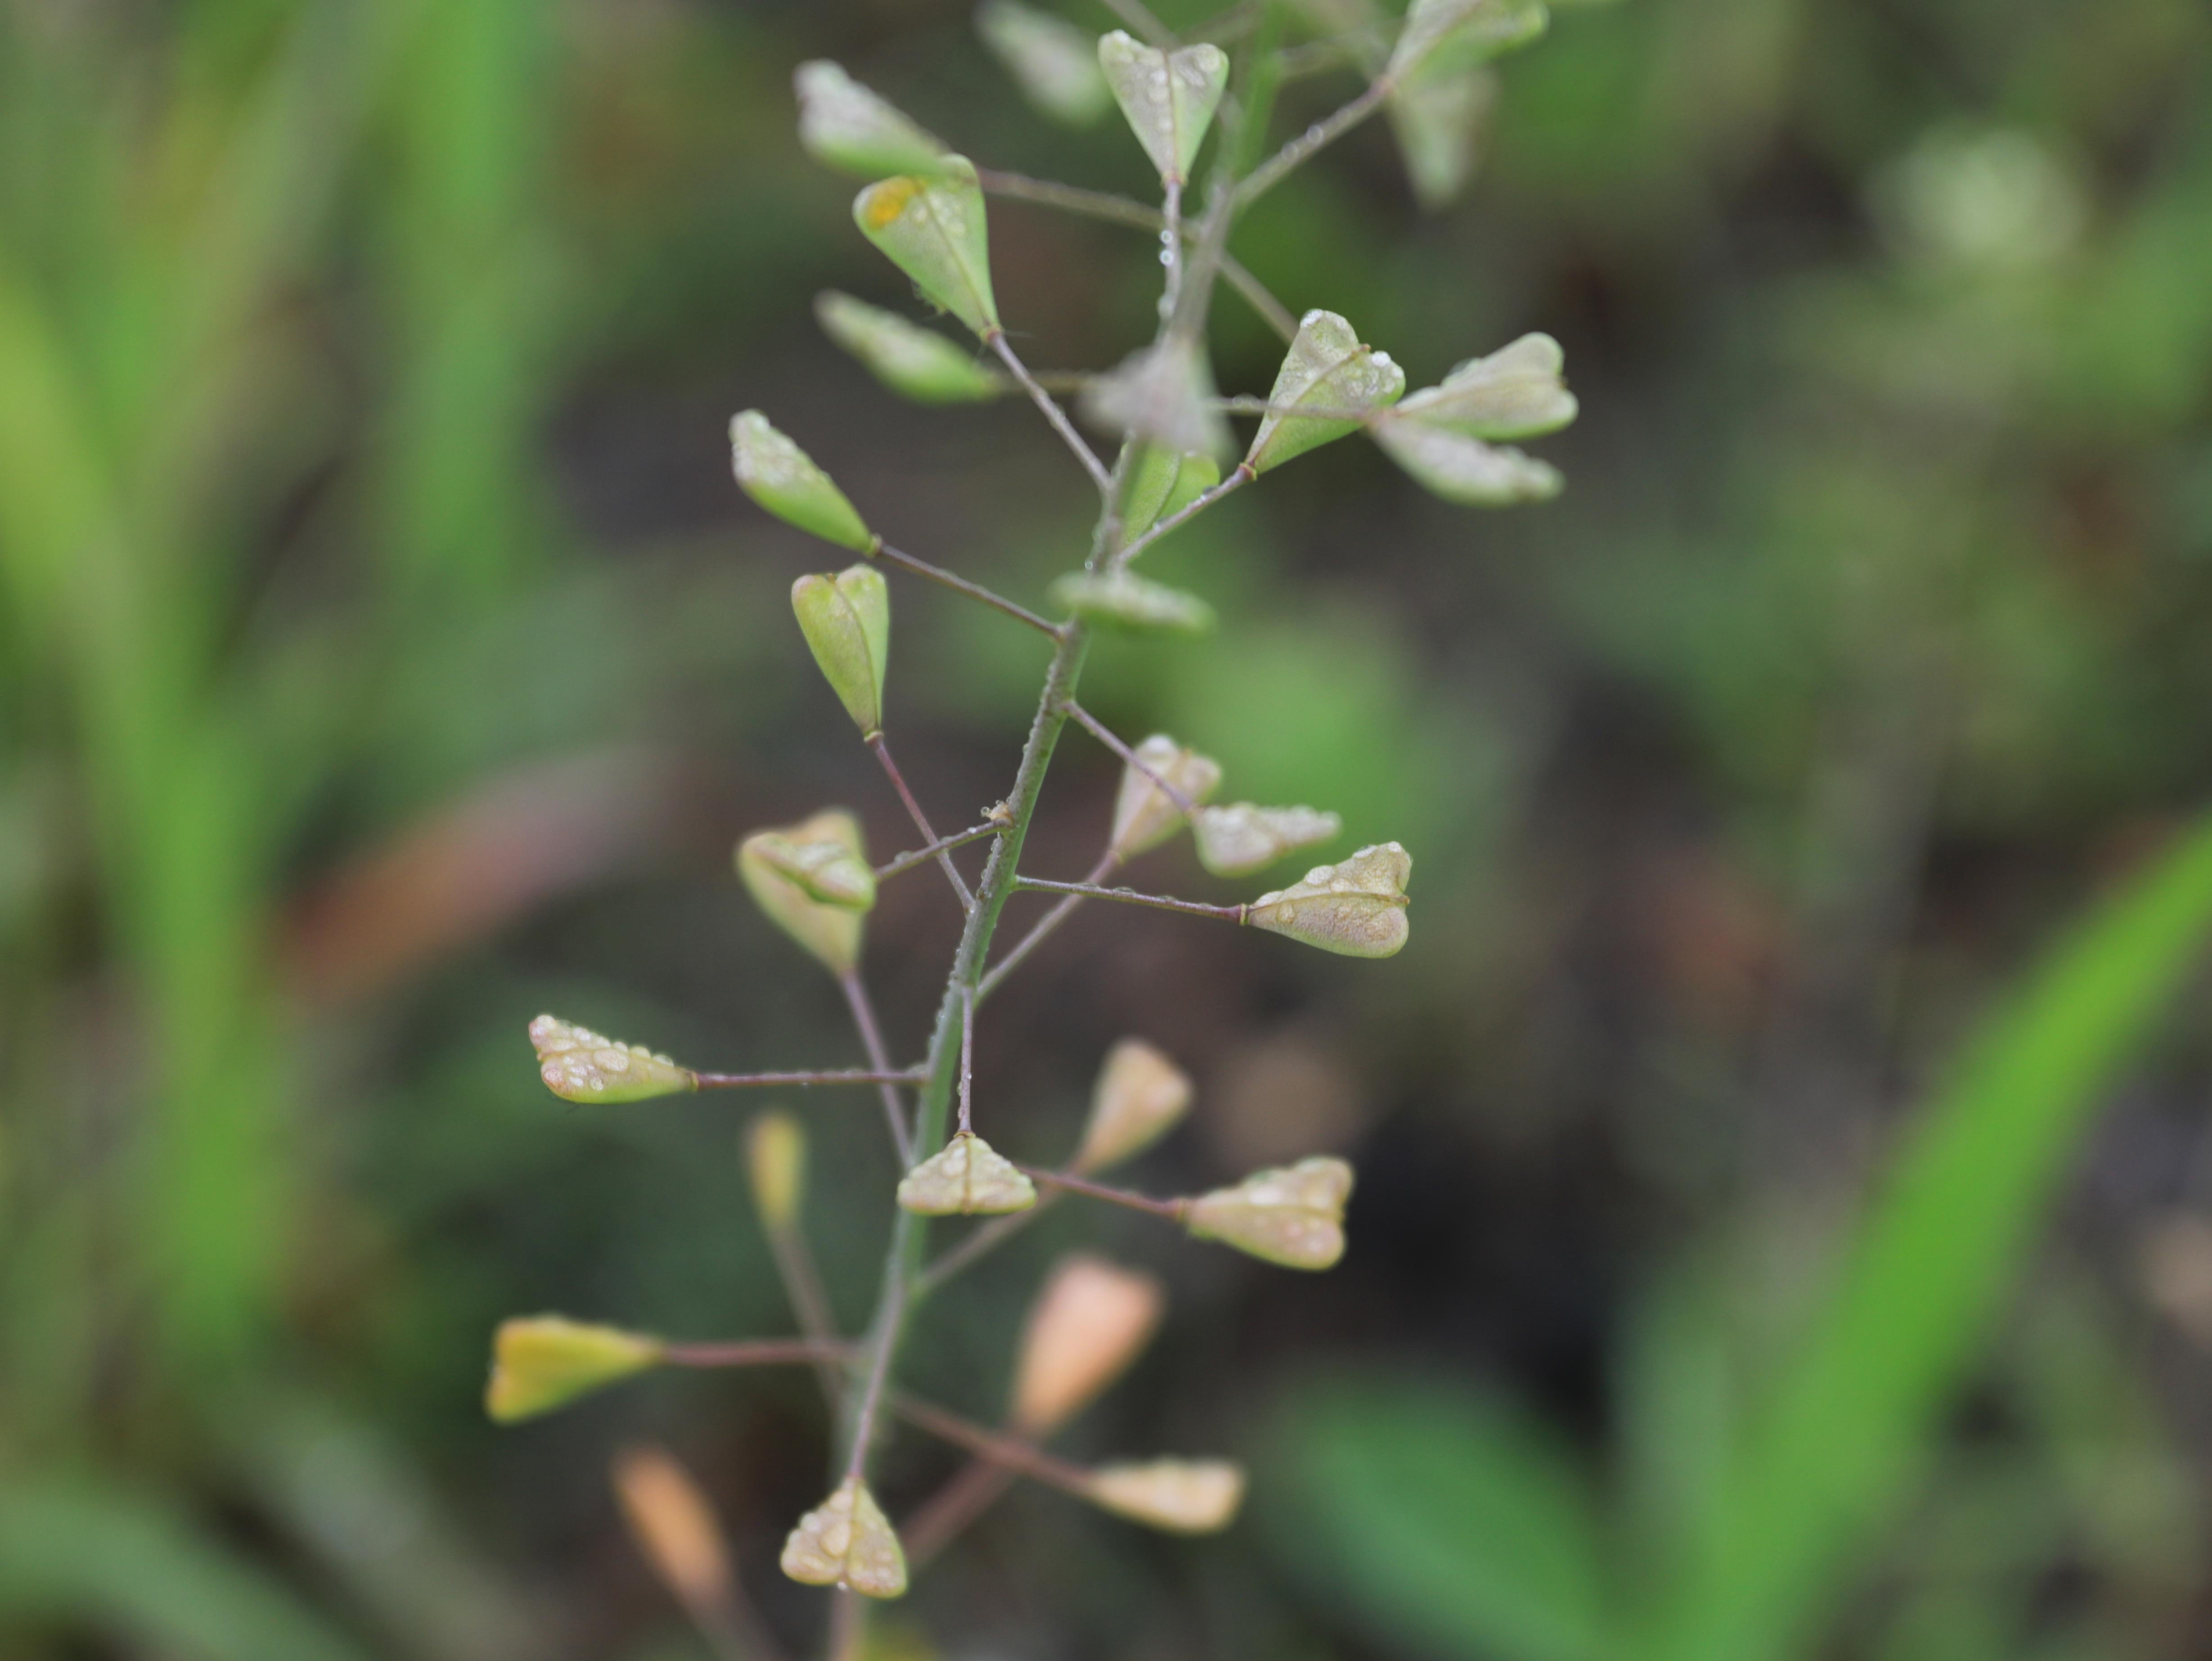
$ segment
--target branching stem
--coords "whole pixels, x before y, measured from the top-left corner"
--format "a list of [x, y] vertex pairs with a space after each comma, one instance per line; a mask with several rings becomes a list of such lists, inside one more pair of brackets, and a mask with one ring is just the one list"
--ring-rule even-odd
[[731, 1368], [757, 1366], [850, 1361], [856, 1348], [850, 1343], [802, 1339], [792, 1339], [669, 1344], [662, 1350], [660, 1359], [665, 1365], [707, 1369]]
[[980, 1457], [1079, 1496], [1088, 1497], [1092, 1488], [1092, 1473], [1048, 1454], [1026, 1441], [991, 1430], [902, 1392], [892, 1396], [891, 1409], [902, 1418], [929, 1433]]
[[1073, 1174], [1020, 1165], [1018, 1168], [1036, 1182], [1123, 1207], [1181, 1221], [1188, 1211], [1191, 1202], [1187, 1198], [1162, 1200], [1102, 1183]]
[[1001, 832], [1006, 827], [1002, 822], [992, 820], [942, 837], [925, 847], [902, 854], [873, 870], [878, 882], [889, 879], [929, 861], [942, 853]]
[[1110, 495], [1113, 486], [1109, 472], [1049, 393], [1039, 385], [1007, 341], [1003, 330], [994, 330], [985, 338], [991, 347], [1092, 478], [1103, 496]]
[[1085, 892], [1067, 896], [1048, 910], [983, 978], [979, 988], [979, 997], [988, 999], [1009, 974], [1069, 917], [1087, 897], [1089, 885], [1097, 883], [1111, 872], [1120, 861], [1110, 849], [1103, 855], [1085, 879]]
[[1243, 924], [1249, 909], [1247, 904], [1220, 905], [1144, 893], [1130, 889], [1020, 877], [1015, 885], [1020, 891], [1049, 892], [1121, 902], [1188, 915], [1203, 916]]
[[1240, 214], [1296, 167], [1355, 127], [1380, 108], [1391, 89], [1387, 78], [1378, 77], [1358, 97], [1291, 140], [1247, 176], [1235, 190], [1235, 210]]
[[697, 1088], [703, 1090], [778, 1087], [805, 1087], [849, 1085], [915, 1084], [926, 1076], [921, 1069], [896, 1070], [870, 1068], [735, 1074], [697, 1072], [693, 1074]]
[[982, 586], [906, 553], [889, 545], [878, 543], [876, 555], [908, 571], [987, 605], [1057, 641], [1062, 628]]
[[1066, 706], [1067, 714], [1099, 741], [1121, 758], [1125, 764], [1149, 781], [1164, 794], [1187, 818], [1195, 815], [1199, 808], [1187, 794], [1139, 758], [1120, 738], [1072, 700]]
[[1127, 566], [1138, 554], [1256, 477], [1249, 465], [1240, 462], [1229, 476], [1175, 513], [1156, 522], [1118, 552], [1112, 560], [1111, 569], [1118, 570]]
[[[873, 1007], [857, 970], [851, 970], [839, 976], [839, 983], [872, 1068], [883, 1072], [891, 1071]], [[908, 1129], [908, 1116], [896, 1086], [885, 1082], [879, 1090], [893, 1143], [902, 1169], [912, 1162], [912, 1149]]]
[[[934, 844], [940, 841], [894, 761], [880, 731], [868, 736], [866, 742], [880, 763], [915, 824], [927, 843]], [[974, 898], [946, 851], [939, 848], [935, 856], [959, 899], [964, 912], [973, 913]]]

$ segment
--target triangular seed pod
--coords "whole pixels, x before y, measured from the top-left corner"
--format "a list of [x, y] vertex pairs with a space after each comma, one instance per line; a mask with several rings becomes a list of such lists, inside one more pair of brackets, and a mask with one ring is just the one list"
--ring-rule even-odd
[[547, 1412], [585, 1394], [658, 1365], [665, 1353], [662, 1340], [610, 1327], [579, 1323], [555, 1316], [511, 1318], [501, 1323], [495, 1336], [493, 1366], [485, 1396], [486, 1411], [496, 1422], [512, 1422]]
[[1375, 423], [1371, 431], [1376, 443], [1412, 478], [1439, 498], [1464, 505], [1497, 507], [1547, 501], [1559, 495], [1565, 481], [1557, 469], [1511, 447], [1493, 446], [1448, 429], [1397, 416], [1395, 412]]
[[1163, 1459], [1146, 1463], [1109, 1465], [1095, 1470], [1087, 1493], [1093, 1502], [1132, 1521], [1170, 1531], [1193, 1534], [1216, 1532], [1233, 1521], [1245, 1491], [1246, 1479], [1242, 1468], [1229, 1461]]
[[795, 581], [792, 592], [793, 610], [819, 667], [866, 738], [872, 739], [881, 729], [890, 624], [888, 587], [879, 571], [870, 566], [859, 564], [835, 575], [810, 575]]
[[973, 165], [963, 157], [948, 155], [932, 174], [894, 177], [867, 186], [855, 199], [853, 214], [860, 230], [913, 281], [924, 295], [986, 338], [1000, 331], [989, 267], [985, 204]]
[[1422, 209], [1433, 213], [1455, 202], [1473, 178], [1476, 167], [1478, 136], [1497, 97], [1497, 75], [1486, 68], [1447, 68], [1419, 73], [1392, 88], [1385, 107], [1415, 197]]
[[612, 1039], [548, 1014], [541, 1014], [530, 1023], [529, 1037], [538, 1058], [541, 1079], [554, 1094], [569, 1101], [611, 1104], [626, 1103], [696, 1090], [697, 1075], [665, 1056]]
[[1141, 445], [1123, 493], [1121, 537], [1124, 545], [1136, 539], [1158, 520], [1172, 516], [1220, 482], [1219, 467], [1212, 456], [1200, 453], [1179, 454], [1158, 445]]
[[1388, 958], [1403, 947], [1409, 933], [1404, 885], [1410, 874], [1411, 857], [1398, 843], [1364, 847], [1335, 866], [1316, 867], [1290, 888], [1265, 894], [1249, 906], [1245, 920], [1250, 924], [1340, 954], [1366, 958]]
[[1540, 36], [1548, 26], [1548, 13], [1542, 0], [1416, 0], [1409, 9], [1385, 75], [1393, 84], [1402, 84], [1419, 70], [1474, 66], [1530, 43]]
[[1049, 592], [1054, 603], [1076, 617], [1108, 627], [1131, 632], [1164, 632], [1194, 635], [1210, 632], [1216, 621], [1214, 609], [1200, 597], [1124, 570], [1103, 574], [1086, 572], [1072, 573], [1056, 581]]
[[1247, 802], [1202, 809], [1193, 827], [1200, 862], [1214, 874], [1230, 876], [1247, 875], [1298, 849], [1329, 841], [1342, 832], [1340, 815], [1305, 806], [1264, 807]]
[[1394, 410], [1393, 417], [1450, 429], [1477, 439], [1500, 441], [1535, 437], [1558, 430], [1575, 420], [1578, 403], [1563, 383], [1564, 354], [1558, 342], [1548, 335], [1532, 332], [1489, 356], [1462, 362], [1438, 385], [1408, 394]]
[[852, 79], [836, 63], [816, 59], [799, 65], [793, 77], [799, 106], [799, 137], [804, 149], [823, 164], [865, 177], [928, 173], [939, 164], [946, 151], [941, 143], [874, 92]]
[[1225, 88], [1230, 63], [1221, 47], [1204, 43], [1170, 52], [1142, 45], [1123, 31], [1116, 30], [1101, 38], [1097, 47], [1099, 64], [1134, 134], [1156, 167], [1164, 184], [1185, 181]]
[[[1109, 845], [1117, 861], [1127, 861], [1172, 837], [1183, 823], [1183, 810], [1145, 772], [1131, 765], [1125, 769], [1116, 800]], [[1222, 770], [1215, 760], [1178, 745], [1165, 734], [1154, 734], [1138, 745], [1133, 753], [1150, 773], [1170, 784], [1193, 804], [1203, 802], [1218, 785]]]
[[1101, 1171], [1131, 1159], [1169, 1131], [1187, 1112], [1194, 1094], [1190, 1077], [1164, 1054], [1141, 1039], [1126, 1038], [1115, 1044], [1100, 1072], [1082, 1141], [1071, 1165], [1079, 1174]]
[[750, 409], [733, 417], [730, 427], [733, 474], [743, 490], [761, 507], [789, 524], [838, 545], [871, 554], [878, 542], [848, 498], [798, 445], [768, 422], [760, 411]]
[[854, 851], [836, 842], [796, 843], [775, 832], [763, 832], [752, 838], [760, 858], [816, 901], [863, 912], [872, 908], [876, 897], [876, 880], [872, 868]]
[[[1256, 474], [1353, 430], [1363, 422], [1393, 404], [1404, 391], [1405, 374], [1389, 356], [1362, 344], [1348, 322], [1339, 314], [1316, 309], [1304, 314], [1267, 399], [1273, 410], [1262, 418], [1244, 462]], [[1309, 415], [1297, 412], [1300, 405], [1329, 414]]]
[[1156, 1277], [1120, 1268], [1097, 1255], [1077, 1254], [1060, 1260], [1032, 1307], [1024, 1333], [1012, 1397], [1012, 1422], [1028, 1437], [1043, 1438], [1086, 1407], [1133, 1363], [1156, 1329], [1164, 1307], [1164, 1292]]
[[746, 1131], [747, 1175], [762, 1222], [770, 1232], [787, 1228], [795, 1224], [805, 1189], [806, 1146], [804, 1130], [793, 1115], [780, 1110], [769, 1110], [757, 1116]]
[[897, 1204], [908, 1212], [924, 1215], [997, 1214], [1026, 1210], [1036, 1203], [1036, 1191], [1030, 1178], [971, 1132], [957, 1132], [942, 1150], [908, 1170], [896, 1190]]
[[869, 1489], [856, 1477], [849, 1477], [818, 1506], [804, 1516], [788, 1536], [780, 1560], [784, 1573], [793, 1579], [809, 1585], [841, 1586], [869, 1597], [886, 1599], [902, 1597], [907, 1589], [907, 1566], [898, 1538]]
[[1114, 435], [1150, 441], [1176, 453], [1212, 455], [1231, 453], [1234, 441], [1225, 421], [1213, 404], [1218, 395], [1209, 365], [1198, 343], [1173, 336], [1158, 346], [1140, 350], [1091, 383], [1084, 394], [1081, 407], [1085, 420]]
[[1005, 394], [1013, 385], [1008, 379], [975, 360], [968, 349], [900, 315], [832, 290], [817, 295], [815, 313], [823, 332], [894, 392], [926, 405], [987, 401]]
[[1062, 124], [1079, 127], [1093, 125], [1111, 104], [1113, 98], [1103, 75], [1091, 35], [1064, 19], [1012, 0], [984, 0], [975, 15], [978, 32], [1035, 107]]
[[763, 855], [758, 844], [764, 837], [801, 846], [819, 842], [833, 843], [858, 859], [865, 859], [865, 847], [858, 821], [844, 810], [830, 808], [791, 828], [756, 833], [738, 844], [734, 861], [742, 880], [763, 913], [838, 977], [850, 972], [858, 964], [862, 935], [863, 914], [845, 906], [827, 904], [814, 897]]
[[1340, 1159], [1316, 1156], [1292, 1166], [1256, 1172], [1233, 1188], [1212, 1191], [1191, 1201], [1183, 1221], [1194, 1238], [1212, 1239], [1281, 1266], [1312, 1270], [1330, 1269], [1340, 1257], [1345, 1247], [1342, 1213], [1354, 1181], [1352, 1169]]

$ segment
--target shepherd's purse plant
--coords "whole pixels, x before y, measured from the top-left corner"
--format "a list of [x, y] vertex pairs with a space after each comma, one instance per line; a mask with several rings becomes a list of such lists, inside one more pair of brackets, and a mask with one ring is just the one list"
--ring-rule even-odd
[[[763, 411], [744, 410], [730, 424], [736, 482], [761, 508], [855, 557], [845, 569], [799, 576], [791, 593], [799, 630], [921, 838], [915, 850], [872, 863], [855, 818], [835, 806], [739, 843], [736, 872], [764, 914], [837, 982], [869, 1064], [865, 1069], [709, 1073], [546, 1014], [529, 1027], [545, 1086], [565, 1100], [611, 1105], [703, 1090], [854, 1086], [877, 1092], [902, 1174], [874, 1315], [857, 1338], [834, 1330], [802, 1227], [806, 1141], [794, 1117], [766, 1111], [747, 1135], [754, 1200], [803, 1335], [691, 1343], [550, 1316], [508, 1320], [497, 1333], [487, 1404], [495, 1420], [517, 1421], [654, 1367], [806, 1365], [816, 1367], [841, 1433], [830, 1492], [792, 1526], [781, 1565], [793, 1579], [836, 1589], [828, 1653], [857, 1656], [865, 1640], [864, 1599], [889, 1599], [1016, 1475], [1040, 1480], [1144, 1526], [1194, 1533], [1225, 1527], [1239, 1506], [1244, 1474], [1228, 1460], [1162, 1457], [1086, 1469], [1046, 1451], [1044, 1441], [1129, 1365], [1158, 1321], [1162, 1294], [1152, 1278], [1082, 1255], [1053, 1270], [1030, 1316], [1005, 1424], [982, 1427], [911, 1396], [898, 1382], [902, 1342], [962, 1270], [1066, 1194], [1136, 1209], [1201, 1239], [1310, 1272], [1339, 1261], [1353, 1172], [1342, 1159], [1316, 1156], [1200, 1195], [1154, 1198], [1101, 1179], [1166, 1132], [1188, 1108], [1191, 1083], [1168, 1056], [1132, 1037], [1105, 1058], [1079, 1147], [1054, 1169], [1015, 1163], [985, 1139], [998, 1110], [972, 1091], [976, 1011], [1079, 905], [1098, 899], [1153, 907], [1359, 958], [1389, 958], [1407, 941], [1410, 854], [1384, 839], [1238, 904], [1206, 904], [1113, 885], [1120, 867], [1188, 830], [1206, 870], [1249, 877], [1343, 832], [1339, 814], [1304, 805], [1216, 804], [1223, 769], [1169, 734], [1125, 741], [1077, 700], [1087, 650], [1101, 632], [1199, 633], [1213, 621], [1206, 601], [1139, 574], [1136, 562], [1175, 530], [1315, 447], [1363, 432], [1425, 488], [1453, 502], [1501, 506], [1556, 494], [1558, 472], [1501, 442], [1558, 429], [1576, 414], [1555, 342], [1532, 333], [1407, 396], [1404, 371], [1333, 311], [1292, 317], [1227, 251], [1237, 216], [1326, 145], [1378, 110], [1389, 112], [1418, 196], [1433, 204], [1464, 183], [1495, 58], [1546, 27], [1540, 0], [1416, 0], [1395, 33], [1355, 8], [1343, 33], [1288, 45], [1279, 0], [1238, 5], [1185, 42], [1132, 0], [1113, 8], [1131, 26], [1092, 42], [1068, 22], [1007, 0], [986, 0], [978, 27], [1035, 102], [1056, 119], [1085, 124], [1116, 105], [1159, 176], [1160, 206], [978, 167], [827, 61], [796, 72], [801, 141], [819, 161], [869, 179], [853, 205], [858, 231], [982, 349], [838, 293], [817, 304], [823, 330], [897, 393], [939, 405], [1025, 396], [1095, 485], [1100, 506], [1087, 551], [1032, 608], [902, 551]], [[1036, 714], [1004, 798], [973, 826], [940, 836], [899, 770], [885, 734], [891, 602], [884, 568], [954, 589], [1051, 642]], [[1103, 373], [1040, 379], [1009, 342], [990, 268], [986, 197], [1018, 197], [1157, 231], [1163, 278], [1155, 338]], [[924, 1056], [894, 1064], [860, 971], [866, 920], [882, 884], [934, 866], [965, 919]], [[680, 1473], [659, 1461], [630, 1461], [622, 1487], [641, 1539], [717, 1647], [731, 1656], [766, 1650]], [[1056, 745], [1071, 721], [1120, 757], [1124, 776], [1097, 862], [1077, 881], [1025, 873], [1020, 860]], [[1225, 283], [1285, 338], [1282, 367], [1265, 397], [1220, 397], [1208, 362], [1208, 309]], [[950, 1441], [975, 1459], [965, 1474], [895, 1527], [870, 1482], [874, 1455], [895, 1422]], [[1261, 159], [1274, 94], [1286, 76], [1346, 67], [1364, 76], [1357, 97]], [[1029, 891], [1054, 902], [1012, 945], [993, 952], [1008, 901]], [[985, 1219], [932, 1255], [933, 1219]], [[1097, 451], [1045, 382], [1075, 393], [1077, 415], [1115, 447]], [[1215, 142], [1194, 213], [1186, 198], [1209, 135]], [[1257, 417], [1240, 452], [1230, 417]], [[982, 852], [972, 877], [955, 854]]]

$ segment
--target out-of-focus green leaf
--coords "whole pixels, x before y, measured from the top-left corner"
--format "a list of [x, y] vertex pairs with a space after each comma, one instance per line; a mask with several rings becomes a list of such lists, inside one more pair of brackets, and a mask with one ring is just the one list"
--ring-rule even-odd
[[1093, 125], [1112, 104], [1113, 97], [1100, 68], [1094, 38], [1063, 18], [1012, 0], [985, 0], [975, 13], [977, 30], [1032, 104], [1047, 115], [1072, 126]]
[[1311, 1389], [1296, 1396], [1274, 1425], [1261, 1474], [1279, 1473], [1279, 1498], [1262, 1504], [1288, 1556], [1310, 1569], [1316, 1583], [1380, 1634], [1431, 1652], [1496, 1661], [1620, 1661], [1611, 1639], [1598, 1534], [1585, 1475], [1544, 1430], [1494, 1396], [1468, 1387], [1370, 1374]]
[[1989, 1334], [2053, 1189], [2115, 1074], [2144, 1036], [2212, 932], [2212, 823], [2199, 823], [2081, 924], [1988, 1021], [1911, 1140], [1851, 1250], [1842, 1279], [1747, 1436], [1711, 1520], [1662, 1603], [1654, 1652], [1672, 1661], [1763, 1661], [1796, 1652], [1847, 1582], [1850, 1565], [1922, 1468], [1940, 1415]]
[[21, 1481], [11, 1478], [0, 1490], [0, 1631], [22, 1622], [78, 1628], [118, 1637], [150, 1650], [206, 1661], [368, 1661], [368, 1653], [286, 1587], [217, 1545], [167, 1506], [145, 1494], [91, 1481]]

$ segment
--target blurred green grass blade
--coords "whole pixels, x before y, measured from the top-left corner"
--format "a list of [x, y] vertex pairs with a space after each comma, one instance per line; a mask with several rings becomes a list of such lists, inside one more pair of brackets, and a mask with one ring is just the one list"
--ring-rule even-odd
[[1662, 1614], [1657, 1653], [1684, 1661], [1748, 1661], [1796, 1653], [1847, 1576], [1850, 1561], [1923, 1463], [1938, 1418], [1983, 1345], [2033, 1240], [2039, 1219], [2119, 1068], [2139, 1045], [2212, 930], [2212, 821], [2202, 822], [2089, 918], [1989, 1020], [1907, 1145], [1851, 1252], [1842, 1280], [1747, 1440], [1707, 1542]]
[[143, 1493], [89, 1482], [11, 1482], [0, 1492], [0, 1631], [27, 1625], [89, 1628], [122, 1638], [152, 1652], [204, 1661], [366, 1661], [367, 1652], [333, 1628], [286, 1588], [194, 1530], [185, 1519]]
[[1284, 1473], [1291, 1488], [1272, 1514], [1283, 1550], [1375, 1631], [1438, 1653], [1501, 1661], [1613, 1661], [1595, 1523], [1583, 1475], [1544, 1430], [1500, 1400], [1470, 1387], [1370, 1374], [1312, 1389], [1297, 1396], [1279, 1421], [1267, 1469]]

